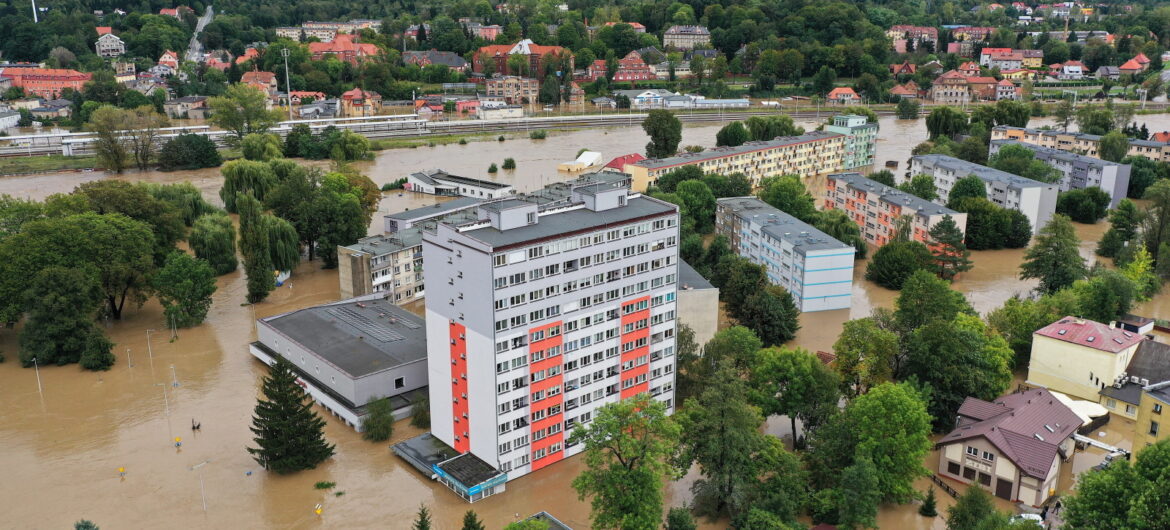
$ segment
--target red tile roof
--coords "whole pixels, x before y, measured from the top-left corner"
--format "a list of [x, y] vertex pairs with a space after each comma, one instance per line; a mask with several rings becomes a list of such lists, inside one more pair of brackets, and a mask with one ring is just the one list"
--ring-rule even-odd
[[1035, 332], [1035, 334], [1111, 353], [1118, 353], [1139, 343], [1143, 340], [1143, 336], [1097, 322], [1069, 316], [1061, 319]]
[[247, 84], [257, 83], [260, 84], [268, 84], [276, 82], [275, 73], [271, 72], [257, 71], [250, 71], [243, 74], [240, 81]]
[[992, 403], [970, 397], [966, 399], [958, 411], [959, 419], [958, 427], [939, 441], [940, 445], [948, 445], [978, 437], [986, 439], [1026, 474], [1043, 480], [1047, 478], [1053, 461], [1057, 456], [1060, 444], [1075, 433], [1082, 423], [1079, 417], [1046, 389], [1041, 388], [1005, 396]]
[[852, 88], [848, 87], [836, 87], [828, 94], [827, 99], [832, 100], [846, 98], [846, 97], [853, 98], [858, 98], [858, 96]]
[[1150, 140], [1157, 142], [1166, 143], [1170, 143], [1170, 132], [1158, 132], [1152, 134]]
[[1142, 65], [1134, 59], [1130, 59], [1119, 67], [1119, 70], [1139, 71], [1142, 69]]
[[112, 33], [112, 27], [106, 26], [99, 26], [94, 28], [99, 36]]
[[632, 164], [645, 159], [646, 157], [639, 153], [634, 153], [625, 155], [614, 158], [604, 166], [608, 168], [613, 168], [621, 171], [626, 164]]
[[1141, 64], [1148, 64], [1151, 60], [1143, 53], [1139, 53], [1132, 59]]

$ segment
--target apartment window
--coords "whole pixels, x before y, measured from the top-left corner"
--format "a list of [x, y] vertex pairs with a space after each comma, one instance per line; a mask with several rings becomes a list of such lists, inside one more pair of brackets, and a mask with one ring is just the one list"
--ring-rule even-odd
[[1162, 405], [1160, 404], [1154, 404], [1153, 407], [1153, 413], [1156, 414], [1161, 414], [1162, 410]]
[[530, 224], [535, 224], [537, 221], [537, 215], [535, 212], [531, 212], [527, 214], [527, 223]]
[[1150, 422], [1149, 435], [1152, 436], [1157, 436], [1159, 432], [1159, 426], [1158, 422], [1152, 421]]
[[1131, 415], [1135, 415], [1137, 410], [1135, 406], [1128, 404], [1127, 404], [1125, 408], [1125, 410], [1126, 414]]
[[498, 254], [493, 257], [494, 266], [499, 267], [507, 264], [507, 256], [502, 254]]

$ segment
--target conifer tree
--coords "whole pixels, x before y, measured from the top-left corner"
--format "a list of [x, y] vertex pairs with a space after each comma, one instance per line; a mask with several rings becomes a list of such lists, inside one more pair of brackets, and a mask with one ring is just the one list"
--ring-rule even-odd
[[262, 390], [264, 395], [255, 408], [251, 430], [256, 436], [254, 440], [258, 447], [247, 449], [257, 463], [266, 469], [283, 474], [314, 468], [334, 454], [334, 446], [325, 440], [323, 429], [326, 423], [312, 408], [312, 401], [298, 383], [291, 364], [282, 358], [277, 358], [264, 380]]
[[412, 530], [431, 530], [431, 519], [429, 510], [424, 505], [420, 504], [419, 510], [415, 521], [412, 526]]
[[933, 488], [930, 488], [926, 496], [922, 505], [919, 509], [919, 514], [926, 517], [933, 517], [937, 516], [937, 503]]
[[464, 514], [462, 530], [485, 530], [485, 527], [478, 517], [474, 510], [469, 510]]
[[951, 281], [960, 273], [970, 270], [973, 266], [970, 257], [970, 253], [964, 242], [964, 235], [959, 229], [957, 224], [950, 215], [946, 215], [943, 219], [930, 229], [929, 233], [934, 245], [931, 250], [934, 257], [935, 272], [942, 279]]

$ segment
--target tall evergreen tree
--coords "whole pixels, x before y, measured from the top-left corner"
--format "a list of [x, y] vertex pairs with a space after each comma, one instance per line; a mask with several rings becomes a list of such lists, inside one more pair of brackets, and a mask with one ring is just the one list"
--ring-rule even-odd
[[420, 504], [416, 519], [412, 526], [412, 530], [431, 530], [431, 526], [432, 524], [429, 509], [424, 505]]
[[283, 474], [314, 468], [334, 454], [334, 446], [324, 439], [325, 422], [312, 408], [312, 400], [298, 383], [292, 364], [282, 358], [277, 358], [263, 382], [262, 390], [264, 398], [260, 400], [255, 408], [251, 430], [257, 436], [253, 439], [258, 447], [247, 449], [257, 463], [266, 469]]
[[959, 229], [957, 224], [951, 216], [947, 215], [930, 230], [929, 234], [935, 245], [931, 250], [934, 257], [935, 272], [943, 279], [951, 281], [960, 273], [971, 269], [973, 265], [970, 259], [970, 251], [968, 251], [964, 242], [964, 235]]
[[463, 520], [462, 530], [485, 530], [485, 527], [478, 517], [474, 510], [468, 510], [465, 514]]
[[1051, 293], [1071, 285], [1077, 280], [1084, 278], [1087, 274], [1086, 262], [1079, 254], [1079, 240], [1069, 217], [1056, 213], [1051, 220], [1037, 235], [1035, 244], [1029, 248], [1021, 265], [1021, 279], [1040, 279], [1038, 290], [1042, 293]]

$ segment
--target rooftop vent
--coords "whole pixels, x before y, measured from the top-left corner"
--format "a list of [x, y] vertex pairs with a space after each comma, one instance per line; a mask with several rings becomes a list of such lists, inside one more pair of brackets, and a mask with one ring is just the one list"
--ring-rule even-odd
[[1045, 424], [1044, 428], [1050, 432], [1055, 432], [1055, 431], [1052, 427], [1047, 424]]
[[1060, 335], [1064, 335], [1068, 332], [1067, 331], [1066, 329], [1062, 329], [1058, 331], [1059, 336]]
[[1041, 441], [1045, 441], [1043, 437], [1041, 435], [1037, 433], [1038, 434], [1034, 434], [1034, 437], [1039, 440]]

